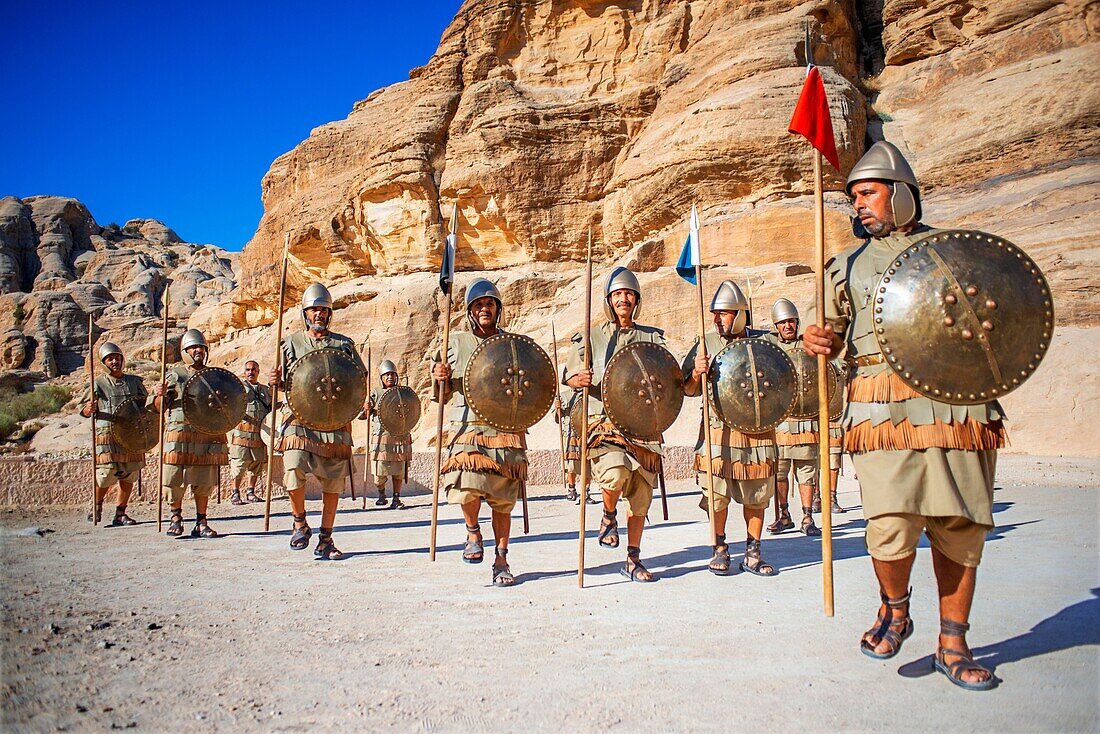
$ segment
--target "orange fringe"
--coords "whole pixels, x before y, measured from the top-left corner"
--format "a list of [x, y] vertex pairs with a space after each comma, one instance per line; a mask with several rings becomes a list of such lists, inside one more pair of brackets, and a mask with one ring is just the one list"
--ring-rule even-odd
[[329, 458], [349, 458], [352, 454], [352, 446], [348, 444], [341, 444], [316, 442], [304, 437], [295, 435], [286, 435], [281, 439], [278, 450], [284, 452], [290, 450], [303, 450], [318, 456]]
[[526, 449], [525, 435], [517, 433], [499, 433], [495, 435], [490, 435], [469, 431], [464, 431], [457, 434], [445, 434], [443, 442], [447, 445], [474, 445], [486, 448], [509, 448]]
[[135, 462], [143, 462], [146, 455], [139, 453], [121, 453], [117, 452], [99, 453], [97, 452], [95, 461], [96, 465], [102, 465], [115, 463], [119, 464]]
[[646, 471], [656, 472], [660, 469], [661, 461], [661, 456], [652, 451], [634, 444], [624, 437], [618, 434], [601, 434], [593, 438], [590, 448], [596, 448], [604, 444], [616, 446], [630, 453]]
[[254, 439], [237, 436], [233, 436], [230, 440], [231, 445], [249, 448], [266, 448], [266, 446], [261, 439]]
[[916, 450], [930, 448], [955, 449], [972, 451], [997, 449], [1005, 447], [1006, 432], [1001, 421], [986, 424], [973, 420], [962, 422], [944, 423], [937, 420], [934, 424], [915, 426], [906, 419], [895, 426], [889, 419], [875, 427], [868, 420], [846, 429], [844, 447], [847, 452], [864, 452], [878, 450]]
[[744, 449], [775, 445], [777, 433], [773, 430], [757, 434], [746, 434], [724, 425], [719, 428], [711, 427], [711, 443], [733, 448]]
[[372, 461], [387, 462], [406, 462], [411, 460], [411, 451], [407, 454], [395, 454], [386, 452], [373, 454], [371, 458]]
[[810, 432], [791, 433], [783, 431], [776, 431], [776, 444], [782, 446], [793, 446], [811, 444], [817, 443], [819, 438], [817, 432], [810, 431]]
[[165, 443], [174, 443], [210, 444], [227, 445], [225, 434], [207, 434], [196, 431], [184, 430], [165, 430]]
[[194, 454], [175, 451], [171, 451], [164, 454], [164, 463], [179, 466], [217, 465], [222, 466], [229, 464], [229, 457], [227, 453]]
[[474, 452], [462, 452], [449, 457], [443, 464], [441, 468], [441, 474], [454, 471], [471, 471], [497, 474], [509, 479], [521, 481], [526, 481], [528, 465], [526, 461], [515, 463], [501, 464], [482, 454]]
[[[765, 479], [772, 476], [776, 473], [776, 464], [774, 460], [768, 459], [763, 462], [744, 463], [740, 462], [730, 462], [715, 456], [712, 460], [712, 469], [715, 476], [728, 479], [739, 480]], [[694, 464], [694, 469], [699, 472], [706, 473], [706, 463], [704, 457], [696, 454]]]
[[915, 390], [890, 368], [874, 376], [856, 376], [851, 379], [848, 385], [848, 402], [874, 403], [897, 402], [925, 396]]

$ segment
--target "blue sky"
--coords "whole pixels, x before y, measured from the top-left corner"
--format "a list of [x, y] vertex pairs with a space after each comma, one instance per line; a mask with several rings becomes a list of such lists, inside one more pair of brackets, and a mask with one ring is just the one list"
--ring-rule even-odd
[[353, 104], [376, 89], [407, 78], [408, 69], [426, 63], [462, 0], [415, 0], [411, 2], [268, 3], [199, 1], [187, 3], [80, 2], [6, 3], [0, 9], [0, 24], [5, 30], [0, 50], [6, 111], [0, 117], [0, 196], [46, 194], [71, 196], [84, 201], [100, 225], [140, 217], [161, 219], [187, 240], [239, 250], [252, 235], [261, 215], [260, 180], [273, 160], [307, 137], [311, 128], [347, 116]]

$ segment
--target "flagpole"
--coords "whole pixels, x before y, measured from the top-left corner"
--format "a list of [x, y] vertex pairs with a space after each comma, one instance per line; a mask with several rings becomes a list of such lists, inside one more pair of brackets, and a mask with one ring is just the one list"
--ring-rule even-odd
[[[701, 379], [700, 386], [703, 399], [703, 427], [708, 496], [708, 512], [711, 541], [712, 546], [717, 543], [716, 510], [714, 495], [714, 477], [711, 433], [710, 404], [708, 386], [708, 375], [704, 374]], [[695, 276], [698, 301], [699, 353], [706, 359], [709, 369], [709, 358], [705, 345], [706, 329], [702, 275], [701, 266], [701, 243], [696, 233], [698, 256], [695, 266]], [[689, 221], [689, 239], [691, 236], [691, 227], [693, 223]], [[695, 209], [693, 204], [693, 214]]]
[[[819, 495], [822, 499], [822, 557], [824, 612], [827, 617], [834, 616], [833, 560], [832, 539], [832, 516], [829, 489], [829, 416], [827, 380], [828, 370], [826, 355], [818, 353], [817, 360], [819, 413], [818, 418], [818, 453], [819, 469], [818, 473]], [[823, 330], [825, 323], [825, 298], [824, 275], [825, 256], [822, 154], [814, 147], [813, 154], [814, 184], [814, 216], [816, 269], [816, 325]]]
[[[434, 562], [436, 557], [438, 518], [439, 496], [441, 480], [443, 428], [445, 401], [448, 386], [440, 380], [437, 385], [437, 415], [435, 465], [430, 530], [429, 561]], [[448, 365], [450, 323], [452, 310], [453, 274], [453, 259], [450, 265], [452, 278], [446, 290], [445, 309], [443, 315], [443, 329], [440, 356], [441, 364]], [[450, 223], [450, 235], [456, 235], [458, 204], [456, 199]], [[446, 243], [444, 254], [444, 267], [447, 267], [446, 260], [450, 243]]]

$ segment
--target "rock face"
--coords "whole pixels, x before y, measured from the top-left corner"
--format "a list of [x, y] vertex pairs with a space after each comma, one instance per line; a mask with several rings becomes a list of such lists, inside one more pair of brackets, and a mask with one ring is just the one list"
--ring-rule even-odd
[[104, 335], [121, 346], [130, 360], [159, 357], [161, 302], [166, 280], [170, 279], [169, 298], [174, 337], [200, 303], [225, 297], [235, 285], [232, 259], [220, 248], [185, 243], [166, 225], [153, 219], [130, 220], [124, 227], [100, 227], [84, 205], [73, 199], [57, 197], [0, 198], [0, 370], [30, 369], [55, 379], [82, 370], [88, 351], [88, 315], [92, 315], [97, 342]]

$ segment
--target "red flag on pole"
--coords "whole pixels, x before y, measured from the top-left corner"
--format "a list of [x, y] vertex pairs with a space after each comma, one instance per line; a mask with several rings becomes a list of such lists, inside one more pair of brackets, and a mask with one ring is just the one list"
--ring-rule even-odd
[[789, 125], [789, 132], [804, 136], [835, 169], [839, 170], [839, 162], [825, 89], [819, 72], [816, 66], [810, 66], [803, 88]]

